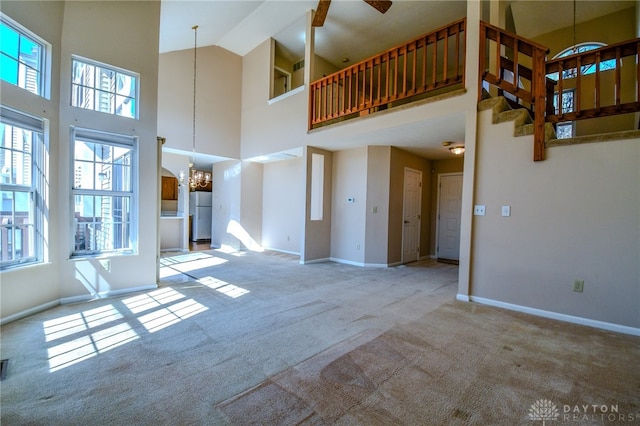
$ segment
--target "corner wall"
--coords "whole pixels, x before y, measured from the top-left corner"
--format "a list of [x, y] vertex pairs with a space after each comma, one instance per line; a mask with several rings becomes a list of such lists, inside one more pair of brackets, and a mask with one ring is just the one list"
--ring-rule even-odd
[[[491, 111], [479, 113], [475, 203], [486, 205], [486, 216], [473, 216], [471, 299], [537, 310], [543, 313], [568, 316], [581, 322], [620, 326], [634, 329], [640, 334], [640, 193], [640, 140], [636, 139], [547, 148], [547, 160], [534, 163], [531, 158], [532, 136], [513, 137], [513, 122], [491, 125]], [[584, 280], [584, 293], [572, 291], [574, 280]], [[511, 217], [501, 217], [501, 205], [511, 205]]]

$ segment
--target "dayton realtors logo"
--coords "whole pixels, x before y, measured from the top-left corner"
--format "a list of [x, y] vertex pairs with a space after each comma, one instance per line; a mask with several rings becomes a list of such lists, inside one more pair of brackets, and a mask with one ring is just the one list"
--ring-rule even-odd
[[539, 400], [534, 403], [529, 410], [529, 416], [531, 420], [537, 421], [541, 420], [543, 425], [543, 426], [547, 423], [545, 422], [550, 420], [552, 421], [557, 419], [560, 415], [558, 408], [550, 400], [542, 399], [544, 400]]
[[588, 422], [596, 422], [602, 424], [609, 422], [640, 422], [640, 413], [634, 413], [626, 414], [620, 413], [618, 404], [606, 405], [608, 404], [588, 404], [564, 405], [559, 408], [551, 401], [544, 398], [533, 403], [529, 409], [528, 417], [533, 421], [542, 421], [543, 426], [549, 421], [553, 421], [560, 420], [564, 423], [569, 422], [581, 423]]

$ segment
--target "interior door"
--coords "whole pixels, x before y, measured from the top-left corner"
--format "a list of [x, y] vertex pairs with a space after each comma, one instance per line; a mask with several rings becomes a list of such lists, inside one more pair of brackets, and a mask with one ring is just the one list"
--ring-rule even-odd
[[461, 209], [462, 185], [463, 178], [462, 174], [448, 174], [439, 176], [438, 214], [437, 241], [437, 258], [441, 260], [459, 261], [460, 237]]
[[418, 260], [420, 247], [420, 231], [421, 209], [422, 173], [423, 172], [405, 167], [404, 178], [403, 217], [403, 244], [402, 263], [408, 263]]

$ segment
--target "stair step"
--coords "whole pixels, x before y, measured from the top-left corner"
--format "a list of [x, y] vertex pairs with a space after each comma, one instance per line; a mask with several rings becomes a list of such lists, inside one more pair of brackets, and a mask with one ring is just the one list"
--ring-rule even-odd
[[[478, 104], [478, 111], [492, 110], [492, 123], [495, 124], [514, 121], [514, 136], [534, 135], [534, 125], [529, 111], [525, 109], [513, 109], [502, 95], [496, 97], [488, 98], [481, 100]], [[545, 141], [547, 142], [556, 137], [555, 131], [551, 123], [545, 123]]]

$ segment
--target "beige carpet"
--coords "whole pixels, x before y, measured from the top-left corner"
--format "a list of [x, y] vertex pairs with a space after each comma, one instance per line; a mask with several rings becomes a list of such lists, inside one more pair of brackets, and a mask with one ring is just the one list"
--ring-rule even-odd
[[0, 383], [0, 424], [5, 425], [319, 425], [529, 425], [640, 424], [640, 338], [530, 316], [455, 300], [458, 267], [429, 260], [395, 268], [363, 268], [332, 263], [300, 265], [296, 256], [274, 254], [210, 252], [170, 255], [161, 260], [162, 285], [159, 290], [57, 307], [1, 327], [1, 357], [10, 359], [7, 378]]
[[556, 424], [640, 424], [640, 341], [636, 338], [461, 302], [450, 302], [407, 326], [397, 326], [377, 336], [365, 332], [273, 377], [257, 386], [219, 405], [231, 424], [356, 424], [371, 425], [410, 424], [449, 425], [456, 424], [501, 425], [534, 424], [530, 409], [539, 400], [553, 401], [557, 411], [548, 416]]

